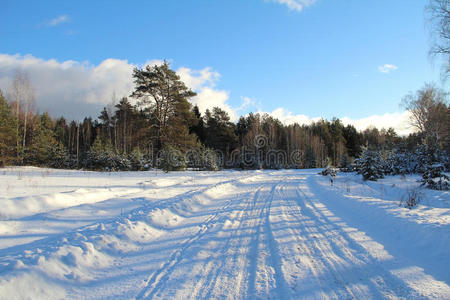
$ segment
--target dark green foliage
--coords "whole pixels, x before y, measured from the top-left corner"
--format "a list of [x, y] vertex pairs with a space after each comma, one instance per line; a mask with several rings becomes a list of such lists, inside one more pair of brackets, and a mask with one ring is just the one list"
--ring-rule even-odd
[[25, 163], [29, 164], [33, 163], [41, 166], [49, 165], [51, 160], [53, 159], [52, 154], [57, 146], [57, 142], [54, 137], [54, 127], [53, 122], [48, 114], [44, 113], [39, 117], [37, 122], [35, 122], [36, 126], [33, 131], [32, 134], [31, 144], [28, 148], [25, 154]]
[[204, 121], [197, 105], [195, 105], [192, 110], [193, 116], [192, 122], [189, 129], [189, 133], [191, 134], [195, 134], [197, 137], [200, 143], [205, 144], [206, 139], [205, 134]]
[[346, 146], [348, 153], [349, 156], [354, 157], [358, 157], [361, 153], [362, 137], [361, 133], [357, 132], [356, 128], [355, 127], [351, 125], [347, 125], [342, 131], [343, 137], [344, 138], [346, 142]]
[[234, 149], [237, 143], [237, 137], [235, 134], [235, 126], [230, 120], [228, 113], [218, 107], [214, 107], [212, 111], [207, 110], [204, 117], [205, 123], [204, 127], [206, 132], [205, 137], [205, 145], [210, 148], [221, 151], [225, 154], [230, 152], [230, 150]]
[[383, 170], [384, 168], [380, 153], [377, 151], [369, 150], [365, 150], [362, 155], [357, 161], [357, 169], [359, 174], [362, 174], [364, 180], [376, 181], [376, 180], [384, 177]]
[[166, 145], [158, 154], [157, 162], [157, 166], [166, 172], [172, 171], [176, 171], [185, 170], [186, 166], [183, 153], [181, 151], [170, 145]]
[[[123, 96], [118, 103], [114, 102], [103, 109], [97, 120], [87, 117], [81, 122], [67, 121], [63, 118], [53, 119], [46, 113], [39, 115], [30, 110], [25, 122], [23, 113], [16, 115], [14, 108], [0, 93], [0, 166], [13, 163], [64, 168], [79, 168], [114, 171], [119, 170], [143, 170], [152, 167], [160, 167], [167, 171], [191, 168], [202, 170], [215, 170], [226, 168], [260, 169], [338, 167], [343, 171], [352, 171], [351, 161], [356, 159], [358, 168], [366, 180], [375, 180], [385, 174], [405, 174], [413, 172], [426, 173], [434, 163], [441, 163], [446, 171], [450, 166], [448, 155], [448, 131], [445, 126], [438, 126], [441, 130], [431, 130], [432, 135], [423, 132], [400, 138], [392, 128], [386, 129], [369, 128], [359, 133], [353, 125], [344, 126], [340, 119], [322, 120], [306, 125], [293, 124], [285, 125], [270, 115], [253, 113], [240, 117], [238, 122], [234, 123], [226, 111], [217, 107], [207, 110], [203, 116], [197, 106], [192, 107], [190, 101], [196, 94], [187, 87], [165, 61], [162, 65], [147, 66], [133, 71], [133, 78], [136, 85], [131, 97], [137, 100], [136, 105]], [[443, 124], [448, 121], [448, 109], [443, 102], [436, 106], [439, 113], [433, 114], [433, 124]], [[363, 146], [372, 150], [361, 155]]]
[[128, 160], [130, 161], [131, 166], [131, 170], [136, 171], [146, 170], [147, 162], [145, 159], [144, 155], [140, 150], [139, 148], [135, 148], [128, 156]]
[[10, 106], [4, 97], [0, 90], [0, 167], [11, 163], [14, 159], [15, 144], [17, 139], [16, 133], [16, 129], [17, 120], [11, 112]]
[[151, 124], [152, 132], [154, 143], [154, 150], [158, 151], [169, 145], [185, 151], [196, 144], [196, 137], [189, 133], [189, 128], [194, 122], [195, 117], [191, 109], [189, 99], [197, 95], [185, 85], [175, 71], [171, 70], [168, 63], [165, 62], [161, 65], [146, 66], [144, 69], [134, 69], [133, 74], [135, 85], [135, 90], [131, 96], [139, 100], [139, 106], [146, 111], [148, 119]]
[[449, 177], [445, 174], [444, 173], [444, 166], [441, 164], [434, 164], [427, 167], [426, 170], [422, 175], [422, 185], [426, 186], [428, 188], [438, 190], [448, 190], [450, 185], [450, 181]]
[[339, 168], [341, 172], [351, 172], [353, 169], [351, 163], [351, 161], [349, 157], [345, 152], [341, 157], [339, 163]]

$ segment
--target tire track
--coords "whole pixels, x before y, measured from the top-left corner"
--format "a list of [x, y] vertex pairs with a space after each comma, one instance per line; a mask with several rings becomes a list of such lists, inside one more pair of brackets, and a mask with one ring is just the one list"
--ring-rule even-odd
[[[248, 271], [249, 275], [249, 281], [247, 293], [247, 298], [256, 298], [256, 281], [258, 276], [261, 277], [260, 281], [266, 283], [266, 289], [270, 289], [271, 275], [273, 275], [273, 290], [276, 294], [275, 299], [284, 299], [289, 298], [289, 290], [281, 267], [282, 263], [281, 257], [279, 253], [279, 246], [273, 234], [270, 218], [272, 204], [274, 200], [277, 189], [281, 181], [278, 182], [273, 184], [268, 197], [266, 197], [263, 205], [259, 213], [259, 222], [257, 226], [255, 238], [252, 242], [252, 249], [250, 253], [254, 259], [251, 259]], [[264, 247], [268, 254], [268, 261], [258, 263], [258, 258], [262, 259], [262, 257], [258, 254], [263, 252]], [[260, 247], [261, 243], [263, 247]]]
[[[233, 202], [230, 198], [224, 206], [223, 206], [215, 213], [206, 219], [202, 228], [184, 242], [180, 244], [179, 248], [172, 253], [166, 263], [165, 263], [149, 277], [145, 285], [141, 290], [136, 297], [137, 299], [152, 298], [156, 296], [157, 292], [163, 288], [167, 279], [179, 263], [183, 260], [185, 252], [208, 232], [218, 220], [220, 215], [228, 209]], [[226, 184], [239, 181], [250, 178], [257, 175], [253, 174], [252, 175], [223, 182], [207, 188], [199, 193], [204, 193], [208, 190], [216, 187], [220, 185]]]
[[[401, 281], [379, 265], [365, 248], [352, 239], [345, 231], [334, 222], [330, 221], [328, 217], [318, 208], [316, 203], [299, 188], [297, 187], [296, 191], [297, 195], [297, 205], [303, 209], [316, 224], [319, 234], [325, 238], [324, 243], [315, 242], [320, 246], [320, 251], [322, 259], [333, 277], [344, 290], [348, 296], [354, 299], [358, 299], [362, 297], [367, 297], [367, 290], [360, 289], [356, 284], [350, 289], [350, 283], [364, 283], [370, 290], [374, 297], [380, 298], [389, 297], [417, 297], [418, 295]], [[352, 271], [345, 275], [341, 273], [338, 269], [349, 270], [350, 267]], [[334, 253], [331, 256], [326, 253]], [[379, 278], [373, 280], [370, 278]]]
[[[223, 282], [219, 279], [223, 273], [232, 271], [238, 275], [235, 281], [234, 289], [236, 290], [231, 291], [235, 294], [241, 294], [241, 286], [244, 281], [243, 272], [239, 271], [245, 269], [246, 260], [239, 259], [240, 257], [249, 255], [243, 253], [242, 249], [247, 249], [249, 242], [245, 234], [249, 227], [247, 223], [253, 217], [254, 205], [252, 201], [247, 201], [247, 204], [244, 209], [241, 209], [241, 213], [239, 217], [239, 225], [227, 239], [220, 252], [224, 258], [222, 259], [221, 263], [216, 265], [208, 274], [206, 280], [197, 284], [194, 290], [199, 292], [193, 294], [191, 298], [196, 299], [198, 294], [203, 299], [207, 299], [216, 298], [215, 292], [215, 288], [222, 285], [227, 286], [226, 282]], [[251, 193], [253, 199], [258, 196], [263, 186], [259, 186], [256, 190]], [[231, 249], [233, 249], [232, 264], [230, 265], [227, 261], [226, 257], [228, 257]], [[229, 293], [226, 297], [230, 297]]]

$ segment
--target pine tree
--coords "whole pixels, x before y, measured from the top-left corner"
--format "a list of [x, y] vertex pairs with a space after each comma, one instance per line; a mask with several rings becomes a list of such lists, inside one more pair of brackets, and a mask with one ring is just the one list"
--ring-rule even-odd
[[135, 68], [133, 72], [134, 81], [136, 86], [131, 96], [139, 100], [140, 106], [148, 112], [148, 116], [154, 130], [155, 150], [157, 151], [168, 145], [185, 151], [197, 143], [195, 135], [189, 133], [189, 125], [192, 124], [193, 115], [188, 100], [196, 95], [194, 92], [187, 88], [175, 71], [171, 70], [168, 63], [165, 62], [161, 65], [147, 66], [142, 69]]

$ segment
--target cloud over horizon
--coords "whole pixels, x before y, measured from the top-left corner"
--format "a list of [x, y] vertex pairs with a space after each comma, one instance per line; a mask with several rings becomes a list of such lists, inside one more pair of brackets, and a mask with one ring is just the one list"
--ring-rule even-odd
[[[345, 126], [351, 124], [358, 130], [363, 131], [368, 128], [375, 127], [381, 130], [382, 128], [387, 129], [391, 127], [400, 135], [407, 135], [410, 133], [414, 132], [414, 130], [409, 123], [410, 113], [406, 111], [402, 112], [388, 113], [381, 115], [373, 115], [357, 119], [350, 118], [345, 116], [339, 118]], [[270, 112], [257, 111], [261, 114], [268, 114], [278, 119], [283, 123], [287, 125], [290, 125], [295, 123], [308, 125], [314, 122], [316, 122], [322, 119], [322, 117], [312, 117], [302, 114], [294, 114], [290, 111], [280, 107]]]
[[[47, 111], [54, 117], [64, 116], [65, 118], [79, 120], [87, 116], [97, 117], [102, 108], [112, 104], [114, 94], [117, 102], [121, 97], [130, 95], [133, 89], [132, 71], [135, 66], [126, 60], [109, 58], [96, 65], [85, 62], [79, 62], [70, 60], [59, 62], [53, 59], [45, 60], [29, 55], [17, 55], [0, 54], [0, 89], [7, 93], [11, 86], [13, 76], [16, 70], [20, 69], [28, 74], [36, 92], [36, 103], [40, 112]], [[240, 106], [234, 107], [229, 104], [230, 92], [216, 87], [221, 75], [209, 67], [199, 70], [195, 70], [185, 67], [180, 67], [176, 71], [184, 83], [198, 94], [190, 102], [199, 106], [201, 113], [218, 105], [229, 114], [232, 121], [237, 121], [239, 116], [253, 110], [262, 114], [261, 103], [250, 97], [240, 96]], [[383, 115], [374, 115], [359, 119], [353, 119], [345, 116], [340, 118], [345, 125], [352, 124], [359, 130], [363, 130], [370, 126], [374, 126], [381, 129], [392, 127], [400, 134], [406, 134], [412, 131], [408, 124], [408, 112], [401, 113], [387, 113]], [[318, 117], [313, 118], [302, 114], [295, 114], [284, 108], [280, 107], [268, 113], [286, 124], [307, 124], [322, 119]], [[162, 64], [162, 60], [149, 60], [144, 65]]]
[[[97, 117], [103, 107], [112, 103], [114, 95], [118, 98], [130, 95], [134, 86], [132, 76], [132, 69], [137, 66], [124, 60], [109, 58], [96, 65], [85, 62], [69, 61], [59, 62], [53, 59], [45, 60], [29, 55], [17, 55], [0, 54], [0, 89], [7, 92], [10, 88], [15, 71], [20, 69], [28, 73], [36, 93], [36, 105], [42, 111], [47, 111], [53, 116], [63, 115], [67, 118], [78, 120], [86, 116]], [[215, 86], [221, 75], [208, 67], [201, 70], [193, 70], [182, 66], [176, 72], [189, 88], [197, 92], [197, 96], [191, 99], [193, 104], [197, 104], [202, 112], [215, 106], [219, 106], [229, 113], [232, 120], [237, 120], [238, 116], [235, 109], [228, 104], [230, 92], [218, 89]], [[149, 60], [144, 65], [162, 64], [163, 60]]]

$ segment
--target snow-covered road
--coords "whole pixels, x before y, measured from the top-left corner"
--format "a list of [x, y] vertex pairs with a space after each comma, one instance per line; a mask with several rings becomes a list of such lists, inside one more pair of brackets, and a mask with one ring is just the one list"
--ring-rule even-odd
[[[414, 176], [403, 179], [391, 177], [376, 183], [364, 183], [354, 174], [339, 175], [333, 185], [316, 170], [194, 172], [168, 173], [139, 172], [126, 174], [90, 173], [90, 180], [86, 181], [86, 173], [54, 170], [39, 179], [40, 169], [9, 169], [0, 178], [0, 187], [8, 187], [8, 192], [0, 200], [7, 204], [1, 213], [0, 230], [0, 299], [24, 298], [155, 299], [408, 299], [450, 299], [450, 198], [448, 192], [425, 191], [422, 205], [412, 211], [397, 205], [407, 189], [416, 184]], [[18, 186], [34, 173], [39, 183], [29, 187], [30, 194], [24, 195]]]

